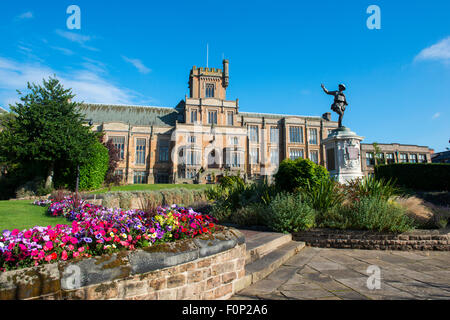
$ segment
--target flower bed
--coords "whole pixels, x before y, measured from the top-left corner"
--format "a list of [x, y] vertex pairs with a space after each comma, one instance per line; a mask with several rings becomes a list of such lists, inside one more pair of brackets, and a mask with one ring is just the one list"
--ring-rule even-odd
[[60, 260], [64, 261], [116, 252], [122, 249], [133, 250], [167, 242], [172, 242], [178, 239], [193, 238], [198, 235], [214, 232], [221, 227], [216, 225], [215, 219], [207, 215], [203, 215], [192, 210], [174, 205], [167, 207], [158, 207], [152, 216], [140, 210], [125, 210], [101, 207], [68, 198], [58, 202], [35, 202], [36, 205], [49, 205], [49, 214], [56, 216], [65, 216], [72, 224], [43, 227], [38, 226], [27, 230], [5, 230], [0, 236], [0, 271], [4, 271], [49, 263]]

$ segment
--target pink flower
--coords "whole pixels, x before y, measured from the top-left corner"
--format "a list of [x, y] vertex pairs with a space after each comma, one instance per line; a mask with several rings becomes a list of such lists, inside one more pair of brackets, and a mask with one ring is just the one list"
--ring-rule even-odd
[[80, 252], [80, 253], [84, 251], [86, 249], [84, 247], [80, 247], [79, 249], [78, 247], [78, 252]]
[[63, 261], [66, 261], [68, 257], [67, 251], [65, 249], [62, 253], [61, 258]]
[[53, 245], [52, 241], [48, 241], [44, 246], [44, 250], [49, 250], [53, 249]]
[[69, 250], [72, 251], [74, 250], [74, 247], [71, 243], [68, 247]]
[[29, 230], [27, 230], [24, 234], [24, 238], [29, 239], [31, 238], [32, 234], [33, 233]]
[[76, 258], [79, 256], [79, 252], [75, 251], [73, 254], [73, 257]]

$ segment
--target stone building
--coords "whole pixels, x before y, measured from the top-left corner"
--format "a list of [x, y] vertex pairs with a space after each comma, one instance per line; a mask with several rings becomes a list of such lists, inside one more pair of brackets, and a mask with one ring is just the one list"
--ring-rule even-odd
[[425, 146], [410, 145], [394, 143], [388, 144], [377, 144], [380, 152], [376, 154], [375, 147], [371, 144], [361, 143], [361, 158], [362, 170], [365, 175], [371, 175], [374, 171], [375, 161], [389, 164], [392, 163], [427, 163], [431, 162], [431, 155], [433, 154], [433, 150]]
[[0, 108], [0, 114], [5, 113], [7, 113], [7, 111], [1, 107]]
[[240, 109], [239, 100], [227, 100], [226, 91], [229, 84], [229, 60], [223, 60], [223, 69], [195, 67], [190, 70], [189, 81], [189, 94], [173, 108], [88, 104], [84, 104], [81, 108], [86, 120], [92, 123], [95, 130], [104, 131], [108, 140], [111, 138], [120, 151], [121, 161], [116, 173], [122, 177], [124, 183], [204, 183], [211, 182], [227, 172], [240, 174], [247, 179], [254, 179], [271, 176], [277, 169], [280, 161], [286, 158], [294, 159], [300, 157], [307, 158], [319, 164], [325, 165], [325, 157], [322, 142], [333, 129], [337, 128], [337, 122], [331, 120], [331, 113], [326, 113], [322, 116], [305, 116], [243, 112]]

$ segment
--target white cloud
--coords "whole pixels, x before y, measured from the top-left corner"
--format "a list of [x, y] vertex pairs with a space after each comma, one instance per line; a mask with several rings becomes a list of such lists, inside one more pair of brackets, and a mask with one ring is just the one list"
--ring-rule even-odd
[[440, 112], [436, 112], [432, 117], [432, 119], [436, 119], [440, 117], [441, 115], [441, 113]]
[[147, 68], [142, 62], [141, 60], [137, 59], [132, 59], [125, 56], [122, 56], [123, 59], [127, 62], [131, 64], [136, 68], [137, 68], [140, 73], [146, 74], [151, 72], [151, 69]]
[[450, 36], [424, 49], [415, 57], [415, 61], [434, 60], [436, 60], [446, 62], [450, 62]]
[[86, 45], [86, 43], [92, 40], [92, 36], [84, 35], [72, 32], [57, 29], [55, 32], [60, 36], [72, 42], [78, 43], [80, 46], [86, 49], [93, 51], [99, 51], [99, 49]]
[[66, 48], [61, 47], [51, 46], [51, 48], [60, 52], [64, 54], [65, 55], [72, 55], [75, 53], [71, 50]]
[[30, 11], [26, 12], [25, 12], [17, 16], [18, 19], [29, 19], [33, 18], [33, 13]]
[[62, 72], [38, 63], [22, 63], [6, 58], [0, 57], [0, 105], [7, 105], [19, 100], [15, 89], [22, 90], [26, 89], [27, 82], [41, 84], [43, 79], [48, 79], [49, 76], [56, 76], [66, 88], [72, 88], [72, 92], [76, 95], [75, 100], [96, 103], [127, 104], [136, 104], [136, 94], [126, 88], [122, 88], [110, 82], [92, 71], [86, 69], [82, 69], [72, 72]]

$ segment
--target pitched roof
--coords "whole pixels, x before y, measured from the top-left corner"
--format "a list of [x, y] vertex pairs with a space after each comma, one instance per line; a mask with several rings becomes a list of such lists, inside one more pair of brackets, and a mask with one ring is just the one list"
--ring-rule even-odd
[[9, 112], [1, 107], [0, 108], [0, 113], [6, 113]]
[[306, 116], [302, 115], [286, 114], [265, 113], [245, 112], [239, 112], [238, 115], [241, 116], [249, 117], [262, 118], [262, 117], [267, 118], [277, 118], [296, 117], [310, 119], [318, 120], [323, 118], [319, 116]]
[[84, 104], [80, 106], [80, 111], [85, 114], [85, 119], [94, 123], [113, 122], [119, 122], [128, 123], [132, 125], [174, 126], [177, 119], [182, 116], [180, 112], [173, 108], [146, 106], [119, 105], [93, 104]]

